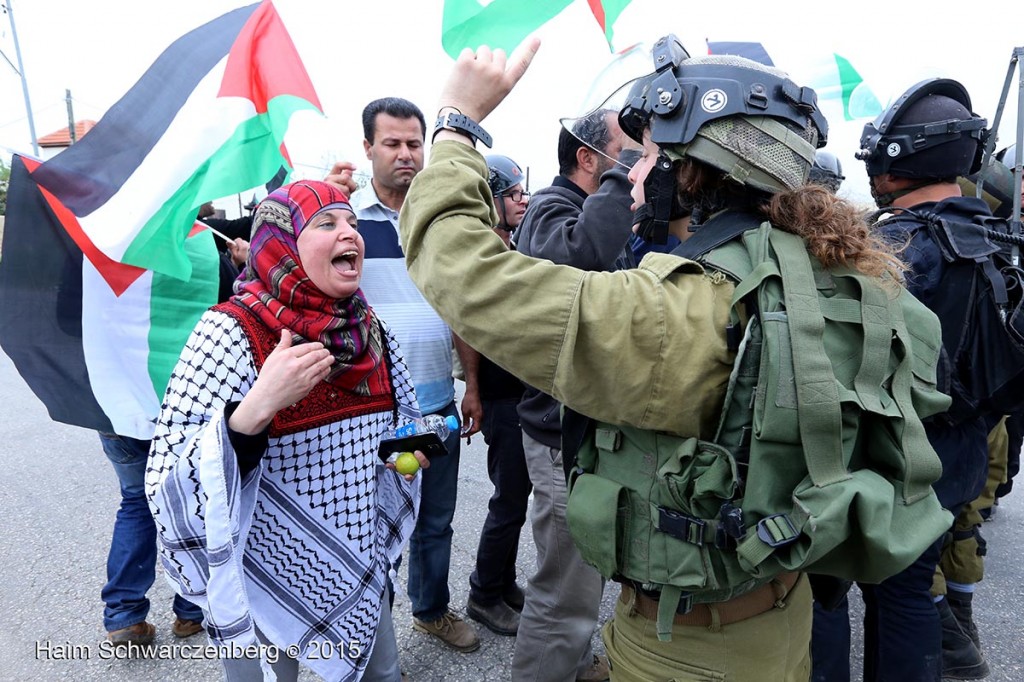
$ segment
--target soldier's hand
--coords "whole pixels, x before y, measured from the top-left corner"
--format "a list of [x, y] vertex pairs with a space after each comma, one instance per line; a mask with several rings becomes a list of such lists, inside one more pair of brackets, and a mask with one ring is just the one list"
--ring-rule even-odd
[[507, 59], [504, 51], [499, 49], [492, 52], [488, 46], [481, 46], [476, 51], [466, 48], [459, 56], [442, 90], [439, 103], [441, 108], [452, 107], [479, 123], [498, 106], [524, 75], [540, 46], [540, 38], [532, 38], [522, 45]]

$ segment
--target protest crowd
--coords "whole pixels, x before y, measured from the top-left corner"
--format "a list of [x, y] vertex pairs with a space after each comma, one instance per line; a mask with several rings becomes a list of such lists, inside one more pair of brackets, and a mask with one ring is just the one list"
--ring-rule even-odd
[[[530, 39], [511, 55], [484, 47], [462, 51], [433, 102], [416, 104], [397, 95], [366, 102], [360, 125], [371, 178], [360, 187], [353, 162], [338, 162], [324, 176], [279, 183], [240, 220], [216, 220], [205, 196], [184, 217], [213, 232], [216, 256], [183, 255], [193, 273], [189, 315], [153, 419], [102, 423], [93, 428], [120, 484], [121, 502], [111, 534], [102, 619], [109, 649], [149, 645], [169, 631], [176, 641], [209, 642], [226, 681], [319, 679], [394, 682], [417, 679], [403, 665], [393, 612], [408, 603], [414, 635], [458, 654], [488, 655], [480, 628], [513, 640], [510, 669], [513, 682], [808, 681], [985, 679], [991, 673], [972, 597], [985, 589], [985, 524], [1012, 489], [1024, 436], [1024, 303], [1019, 270], [1021, 163], [1015, 145], [999, 144], [962, 83], [943, 77], [908, 84], [904, 95], [864, 126], [856, 158], [865, 164], [875, 207], [842, 198], [843, 171], [814, 91], [773, 67], [736, 54], [693, 55], [667, 34], [645, 56], [649, 68], [586, 115], [566, 120], [551, 148], [559, 173], [546, 187], [528, 179], [513, 140], [490, 139], [486, 120], [525, 77], [541, 42]], [[479, 433], [485, 442], [490, 494], [469, 575], [453, 571], [453, 534], [463, 445]], [[174, 623], [153, 622], [148, 595], [158, 575], [172, 586]], [[11, 189], [1, 274], [31, 258], [5, 248], [18, 214], [30, 206]], [[863, 599], [863, 652], [851, 652], [851, 599]], [[517, 561], [528, 522], [537, 564], [523, 575]], [[1010, 178], [980, 199], [972, 193], [980, 179]], [[4, 349], [17, 364], [26, 352], [5, 340]], [[452, 599], [456, 582], [469, 588], [465, 604]], [[615, 612], [602, 620], [601, 603], [610, 594]]]

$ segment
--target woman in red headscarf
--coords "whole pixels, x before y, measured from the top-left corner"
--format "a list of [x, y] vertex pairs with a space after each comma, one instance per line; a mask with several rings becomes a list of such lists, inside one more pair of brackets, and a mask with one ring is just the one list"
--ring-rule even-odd
[[208, 634], [221, 651], [228, 680], [251, 679], [269, 665], [280, 680], [295, 680], [300, 660], [328, 680], [400, 680], [397, 651], [387, 600], [387, 573], [413, 530], [420, 481], [386, 468], [375, 453], [384, 430], [418, 415], [412, 384], [394, 339], [369, 307], [359, 287], [364, 246], [346, 195], [324, 182], [299, 181], [272, 192], [256, 209], [249, 260], [230, 300], [209, 310], [197, 324], [171, 377], [154, 439], [146, 482], [148, 499], [158, 526], [162, 564], [176, 592], [203, 607]]

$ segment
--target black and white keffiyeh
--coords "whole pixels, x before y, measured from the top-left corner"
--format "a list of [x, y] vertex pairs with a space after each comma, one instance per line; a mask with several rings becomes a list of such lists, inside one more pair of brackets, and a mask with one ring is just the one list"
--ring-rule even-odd
[[[369, 658], [378, 623], [388, 568], [398, 558], [414, 527], [419, 498], [419, 476], [411, 483], [383, 466], [375, 453], [383, 430], [394, 425], [394, 411], [383, 411], [351, 417], [308, 430], [270, 438], [262, 463], [242, 480], [224, 422], [224, 407], [242, 398], [255, 382], [256, 371], [248, 339], [236, 320], [218, 311], [208, 311], [196, 326], [170, 379], [154, 437], [146, 480], [147, 496], [157, 524], [162, 565], [175, 591], [203, 608], [209, 636], [214, 643], [244, 646], [257, 643], [255, 627], [283, 652], [293, 644], [300, 660], [327, 680], [358, 680]], [[419, 417], [411, 381], [392, 334], [385, 329], [391, 360], [391, 377], [401, 417]]]

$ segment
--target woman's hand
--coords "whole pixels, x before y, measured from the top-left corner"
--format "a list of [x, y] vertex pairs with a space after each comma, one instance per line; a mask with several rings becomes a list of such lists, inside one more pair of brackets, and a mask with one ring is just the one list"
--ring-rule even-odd
[[[421, 469], [425, 469], [430, 467], [430, 461], [421, 450], [415, 450], [413, 453], [417, 460]], [[410, 482], [414, 480], [416, 476], [419, 472], [411, 474], [403, 474], [404, 479]], [[397, 471], [394, 462], [389, 461], [385, 463], [386, 468]]]
[[507, 62], [505, 52], [499, 49], [493, 52], [485, 45], [474, 51], [466, 47], [460, 54], [442, 90], [439, 103], [441, 109], [452, 107], [479, 123], [497, 107], [524, 75], [540, 46], [539, 38], [532, 38], [514, 52]]
[[278, 411], [293, 404], [306, 397], [313, 387], [328, 376], [334, 358], [321, 342], [312, 342], [293, 347], [291, 332], [283, 328], [279, 344], [267, 358], [252, 387], [242, 400], [230, 418], [229, 425], [234, 432], [245, 434], [258, 434], [268, 426]]

